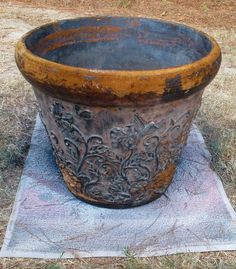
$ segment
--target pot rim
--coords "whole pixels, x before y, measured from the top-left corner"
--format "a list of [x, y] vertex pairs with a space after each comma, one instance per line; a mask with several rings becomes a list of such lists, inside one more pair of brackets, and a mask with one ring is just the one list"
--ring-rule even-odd
[[[146, 17], [120, 16], [86, 16], [71, 19], [57, 20], [40, 26], [35, 28], [23, 35], [16, 45], [15, 52], [15, 57], [17, 65], [22, 73], [31, 83], [38, 82], [39, 85], [44, 84], [61, 87], [67, 90], [68, 94], [83, 91], [86, 84], [90, 84], [94, 89], [104, 93], [108, 90], [118, 97], [123, 97], [133, 93], [137, 94], [154, 93], [161, 96], [165, 93], [167, 80], [176, 78], [177, 76], [181, 78], [181, 86], [180, 91], [186, 92], [193, 88], [204, 85], [205, 86], [211, 81], [218, 71], [221, 61], [221, 50], [215, 39], [202, 31], [182, 23], [170, 21], [158, 18]], [[81, 19], [91, 18], [95, 19], [116, 18], [145, 19], [150, 19], [163, 22], [174, 25], [178, 25], [186, 27], [206, 37], [210, 42], [212, 47], [209, 53], [200, 59], [184, 65], [148, 70], [136, 70], [94, 69], [67, 65], [51, 61], [36, 55], [27, 48], [25, 42], [26, 38], [36, 31], [42, 28], [55, 25], [64, 21], [71, 21]], [[153, 81], [155, 87], [150, 85], [149, 78]], [[116, 84], [120, 81], [120, 85]]]

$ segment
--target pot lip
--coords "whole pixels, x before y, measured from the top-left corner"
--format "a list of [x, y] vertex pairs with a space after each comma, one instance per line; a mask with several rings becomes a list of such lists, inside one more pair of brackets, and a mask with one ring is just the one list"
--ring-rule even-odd
[[[59, 20], [45, 24], [35, 28], [23, 35], [16, 45], [15, 52], [15, 59], [18, 67], [25, 78], [35, 87], [52, 96], [73, 102], [90, 103], [97, 104], [99, 99], [105, 106], [113, 105], [116, 99], [122, 100], [127, 99], [127, 102], [132, 105], [137, 102], [137, 98], [141, 97], [146, 100], [150, 100], [155, 97], [176, 96], [180, 97], [194, 92], [196, 88], [203, 88], [212, 80], [218, 71], [221, 61], [221, 50], [215, 39], [203, 32], [184, 24], [168, 21], [163, 19], [147, 17], [119, 16], [87, 16], [85, 17], [79, 17], [71, 19]], [[160, 69], [148, 70], [117, 70], [91, 69], [66, 65], [48, 60], [34, 54], [26, 47], [25, 40], [31, 33], [47, 26], [55, 26], [59, 23], [87, 18], [100, 19], [114, 18], [141, 19], [149, 19], [169, 23], [173, 25], [177, 25], [184, 26], [204, 36], [208, 39], [212, 46], [210, 52], [205, 56], [198, 60], [191, 63], [179, 66]]]
[[[127, 16], [86, 16], [82, 17], [78, 17], [70, 19], [56, 20], [49, 23], [44, 24], [29, 31], [23, 35], [17, 43], [16, 48], [21, 47], [26, 55], [31, 58], [36, 62], [41, 62], [42, 64], [46, 64], [52, 67], [56, 67], [62, 69], [75, 72], [76, 71], [88, 72], [105, 75], [112, 75], [116, 74], [120, 76], [128, 77], [133, 76], [145, 76], [160, 75], [164, 73], [180, 72], [185, 69], [194, 67], [206, 61], [207, 63], [214, 61], [217, 54], [218, 58], [221, 54], [221, 50], [218, 44], [215, 39], [204, 32], [186, 24], [167, 20], [160, 18], [147, 17]], [[26, 38], [30, 36], [34, 32], [45, 27], [55, 25], [64, 21], [72, 21], [80, 19], [80, 18], [84, 19], [91, 18], [95, 19], [114, 18], [140, 19], [147, 19], [159, 21], [170, 24], [179, 26], [183, 26], [192, 30], [201, 35], [205, 36], [210, 42], [212, 47], [209, 53], [200, 59], [187, 64], [157, 69], [137, 70], [130, 70], [122, 69], [124, 70], [108, 69], [104, 69], [88, 68], [72, 66], [48, 60], [35, 54], [29, 50], [26, 46], [25, 42]]]

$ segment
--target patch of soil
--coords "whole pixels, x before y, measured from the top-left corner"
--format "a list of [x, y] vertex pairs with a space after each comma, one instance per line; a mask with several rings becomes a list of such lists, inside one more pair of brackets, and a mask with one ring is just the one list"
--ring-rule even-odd
[[204, 0], [206, 1], [193, 0], [189, 1], [185, 0], [102, 0], [104, 1], [84, 0], [77, 1], [71, 0], [43, 0], [39, 1], [31, 0], [14, 0], [9, 2], [17, 4], [23, 4], [34, 7], [44, 7], [69, 11], [76, 16], [80, 16], [80, 14], [99, 15], [118, 15], [135, 16], [158, 17], [169, 20], [173, 20], [194, 25], [201, 25], [201, 27], [219, 27], [231, 29], [233, 25], [236, 25], [236, 0]]

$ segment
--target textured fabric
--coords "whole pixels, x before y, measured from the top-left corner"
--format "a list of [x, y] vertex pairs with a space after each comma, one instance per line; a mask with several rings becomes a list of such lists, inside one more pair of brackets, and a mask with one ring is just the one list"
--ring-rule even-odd
[[173, 181], [165, 195], [151, 203], [140, 207], [129, 209], [104, 209], [87, 204], [75, 198], [67, 189], [55, 163], [50, 144], [44, 128], [38, 117], [32, 139], [31, 147], [25, 165], [14, 207], [7, 230], [3, 246], [0, 255], [6, 257], [22, 257], [49, 258], [115, 256], [124, 255], [124, 249], [127, 248], [138, 256], [155, 256], [173, 253], [218, 250], [236, 250], [236, 216], [226, 196], [219, 178], [210, 168], [210, 155], [207, 150], [199, 130], [194, 126], [191, 130], [189, 138]]

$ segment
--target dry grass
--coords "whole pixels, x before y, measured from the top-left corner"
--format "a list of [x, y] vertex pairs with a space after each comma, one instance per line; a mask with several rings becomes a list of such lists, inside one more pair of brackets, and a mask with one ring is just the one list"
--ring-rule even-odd
[[214, 30], [213, 34], [221, 43], [223, 55], [222, 66], [217, 77], [208, 87], [205, 92], [201, 108], [198, 114], [197, 122], [202, 131], [213, 158], [213, 162], [212, 163], [215, 169], [222, 179], [224, 186], [235, 209], [236, 201], [236, 196], [235, 192], [236, 188], [236, 106], [235, 108], [236, 100], [235, 90], [236, 80], [236, 32], [230, 31], [220, 31]]
[[31, 259], [24, 259], [20, 258], [16, 259], [2, 259], [0, 266], [2, 265], [1, 269], [11, 269], [9, 268], [25, 269], [23, 268], [30, 269], [98, 269], [96, 268], [105, 269], [178, 269], [182, 268], [187, 269], [236, 269], [235, 259], [236, 260], [236, 252], [216, 252], [214, 253], [203, 253], [181, 254], [162, 257], [148, 258], [137, 258], [128, 255], [126, 258], [101, 258], [97, 259], [67, 260], [56, 261]]
[[[0, 33], [1, 43], [0, 66], [0, 238], [2, 242], [10, 212], [22, 169], [22, 165], [30, 142], [30, 138], [36, 114], [37, 106], [34, 96], [29, 85], [18, 72], [14, 62], [14, 45], [17, 38], [32, 27], [56, 19], [75, 16], [76, 11], [80, 15], [92, 15], [95, 10], [97, 14], [124, 14], [137, 15], [145, 4], [143, 1], [120, 1], [116, 0], [110, 4], [106, 1], [95, 9], [94, 4], [89, 6], [82, 0], [78, 11], [66, 9], [68, 11], [27, 7], [25, 6], [0, 3], [0, 16], [1, 28]], [[210, 23], [201, 23], [207, 18], [202, 16], [200, 21], [192, 21], [187, 14], [178, 14], [179, 6], [176, 10], [173, 5], [173, 11], [167, 13], [170, 18], [202, 25], [208, 33], [213, 35], [221, 43], [223, 54], [222, 67], [217, 77], [206, 90], [201, 107], [196, 120], [202, 131], [213, 157], [213, 166], [221, 177], [227, 193], [234, 207], [236, 208], [236, 114], [235, 106], [236, 102], [235, 88], [236, 82], [236, 31], [224, 28], [212, 28]], [[116, 269], [186, 268], [236, 268], [236, 252], [218, 252], [183, 254], [152, 258], [138, 259], [130, 253], [126, 251], [126, 258], [92, 259], [85, 259], [52, 261], [39, 259], [0, 259], [0, 269], [21, 268], [36, 268], [55, 269], [70, 268], [93, 269], [97, 268]], [[165, 6], [169, 7], [173, 1], [162, 0], [158, 2], [159, 8], [157, 13], [152, 13], [156, 2], [144, 9], [143, 15], [157, 16], [163, 12]], [[234, 11], [229, 8], [229, 1], [214, 0], [198, 6], [200, 11], [204, 8], [206, 13], [211, 11], [213, 2], [217, 5], [221, 2], [227, 9], [231, 22]], [[188, 1], [189, 9], [193, 8], [194, 2]], [[67, 7], [70, 6], [70, 0], [68, 0]], [[57, 0], [50, 0], [51, 4]], [[127, 7], [121, 6], [128, 4]]]

